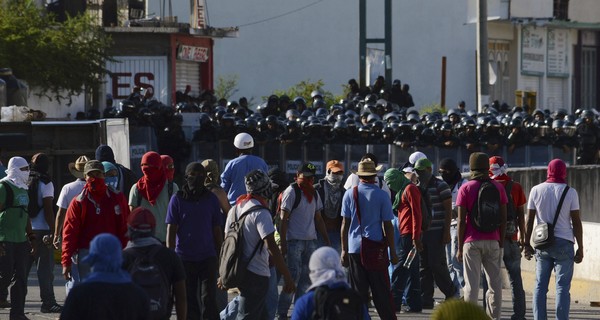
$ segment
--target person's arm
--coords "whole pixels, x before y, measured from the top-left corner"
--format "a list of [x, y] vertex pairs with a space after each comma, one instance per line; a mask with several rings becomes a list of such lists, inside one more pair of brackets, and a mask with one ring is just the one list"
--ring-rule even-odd
[[574, 236], [576, 240], [577, 244], [577, 250], [574, 257], [574, 263], [581, 263], [583, 259], [584, 255], [583, 250], [583, 231], [582, 224], [580, 216], [580, 210], [571, 210], [570, 213], [573, 229]]
[[531, 247], [530, 242], [531, 235], [533, 231], [534, 219], [535, 221], [536, 214], [536, 210], [533, 209], [529, 209], [527, 218], [526, 223], [526, 230], [525, 234], [524, 253], [526, 259], [529, 260], [531, 259], [534, 253], [534, 249]]
[[223, 214], [227, 216], [227, 214], [231, 208], [231, 205], [223, 188], [215, 188], [211, 191], [217, 196], [218, 201]]
[[323, 238], [327, 246], [331, 246], [331, 243], [329, 238], [328, 235], [324, 221], [321, 214], [321, 210], [315, 212], [315, 216], [314, 217], [316, 228]]
[[213, 239], [217, 256], [218, 258], [220, 255], [220, 251], [223, 241], [223, 232], [221, 226], [213, 226]]
[[58, 250], [60, 249], [64, 219], [66, 214], [66, 208], [61, 208], [59, 207], [56, 218], [55, 217], [54, 231], [53, 244], [55, 249]]
[[49, 230], [55, 230], [55, 221], [53, 205], [53, 197], [45, 197], [42, 199], [42, 203], [44, 211], [44, 215], [46, 222], [49, 226]]
[[413, 245], [419, 252], [423, 250], [421, 239], [422, 225], [422, 219], [421, 194], [417, 187], [410, 187], [410, 190], [406, 189], [403, 196], [407, 197], [407, 201], [410, 207], [411, 213], [412, 228], [411, 230]]
[[287, 234], [289, 223], [290, 216], [290, 212], [286, 210], [282, 209], [281, 210], [281, 215], [280, 213], [281, 222], [280, 224], [281, 230], [279, 230], [280, 238], [280, 245], [281, 251], [280, 253], [284, 256], [286, 255], [287, 251]]
[[383, 223], [383, 227], [388, 245], [390, 249], [391, 263], [394, 265], [398, 263], [399, 259], [396, 252], [394, 237], [394, 228], [391, 222], [392, 221], [384, 221]]
[[341, 262], [344, 267], [348, 267], [349, 266], [348, 255], [348, 237], [350, 226], [351, 220], [348, 218], [344, 217], [342, 218], [341, 231]]
[[181, 280], [174, 283], [173, 286], [173, 290], [175, 298], [175, 305], [177, 320], [187, 320], [187, 300], [186, 291], [185, 280]]
[[284, 284], [283, 288], [283, 292], [290, 293], [295, 292], [296, 288], [294, 282], [288, 269], [285, 263], [282, 255], [275, 241], [274, 234], [275, 233], [271, 233], [263, 240], [272, 258], [276, 268], [279, 273], [283, 276]]
[[457, 260], [462, 263], [463, 259], [463, 249], [465, 233], [466, 225], [466, 216], [467, 212], [465, 207], [461, 206], [457, 206], [458, 211], [457, 224], [457, 228], [458, 246], [456, 256]]
[[452, 218], [452, 198], [448, 198], [442, 202], [445, 214], [444, 219], [444, 225], [442, 243], [446, 244], [450, 243], [451, 239], [450, 230], [450, 226]]
[[176, 236], [178, 229], [178, 225], [176, 224], [167, 224], [166, 247], [170, 249], [174, 249], [175, 248], [176, 240]]
[[525, 244], [525, 234], [526, 230], [525, 223], [525, 205], [522, 205], [517, 208], [516, 207], [517, 219], [517, 225], [519, 233], [518, 245], [519, 244], [522, 248]]
[[66, 212], [62, 235], [62, 248], [61, 263], [63, 267], [63, 275], [66, 281], [71, 279], [71, 257], [75, 252], [80, 233], [80, 227], [82, 223], [81, 213], [83, 209], [82, 206], [86, 204], [84, 203], [73, 200], [69, 206]]

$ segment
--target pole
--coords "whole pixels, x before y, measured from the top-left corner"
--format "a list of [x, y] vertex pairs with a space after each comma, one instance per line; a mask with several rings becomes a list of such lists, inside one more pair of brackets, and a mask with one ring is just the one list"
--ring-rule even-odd
[[489, 78], [488, 45], [487, 22], [487, 0], [478, 0], [478, 10], [477, 31], [478, 59], [479, 74], [478, 89], [478, 111], [482, 113], [484, 105], [489, 103]]
[[446, 66], [447, 60], [446, 56], [442, 56], [442, 66], [441, 85], [441, 107], [445, 109], [446, 97]]
[[362, 88], [366, 87], [366, 0], [359, 0], [359, 86]]
[[385, 0], [385, 35], [385, 73], [386, 87], [390, 88], [392, 81], [392, 19], [392, 7], [391, 0]]

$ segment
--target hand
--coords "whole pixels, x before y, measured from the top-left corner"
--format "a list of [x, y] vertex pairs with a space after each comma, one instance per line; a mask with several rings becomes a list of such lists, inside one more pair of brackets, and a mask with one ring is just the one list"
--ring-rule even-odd
[[463, 262], [463, 255], [462, 248], [460, 248], [457, 250], [456, 257], [457, 261], [461, 263]]
[[217, 288], [221, 289], [222, 290], [227, 290], [227, 288], [223, 286], [223, 284], [221, 279], [220, 276], [217, 280]]
[[419, 252], [423, 251], [423, 247], [422, 243], [420, 239], [414, 239], [413, 241], [413, 245], [417, 250]]
[[30, 255], [35, 256], [36, 252], [37, 254], [38, 248], [37, 249], [38, 244], [37, 241], [33, 240], [35, 241], [30, 242], [31, 249], [30, 250]]
[[56, 235], [54, 235], [53, 240], [53, 245], [56, 250], [60, 250], [61, 248], [61, 240], [60, 236]]
[[574, 258], [574, 262], [578, 264], [582, 262], [584, 254], [583, 253], [583, 248], [578, 248], [575, 254]]
[[499, 247], [501, 249], [503, 249], [504, 241], [505, 240], [501, 239], [498, 241]]
[[521, 248], [521, 253], [524, 249], [525, 245], [525, 241], [524, 234], [521, 233], [518, 240], [518, 244]]
[[62, 273], [66, 281], [67, 279], [67, 281], [71, 280], [71, 266], [69, 265], [67, 266], [63, 266], [63, 271]]
[[529, 244], [525, 244], [524, 249], [524, 255], [527, 260], [531, 260], [535, 251]]
[[341, 256], [341, 262], [342, 266], [347, 267], [349, 267], [349, 259], [347, 251], [342, 251]]
[[389, 261], [393, 264], [391, 265], [395, 265], [398, 264], [399, 260], [399, 258], [397, 254], [395, 253], [397, 252], [391, 252], [391, 261]]
[[442, 244], [444, 244], [445, 245], [450, 243], [451, 241], [451, 237], [450, 232], [449, 230], [445, 230], [443, 235]]
[[282, 239], [280, 245], [280, 250], [283, 257], [284, 255], [284, 258], [287, 253], [287, 242], [283, 240]]
[[290, 294], [294, 293], [296, 291], [296, 287], [292, 278], [290, 277], [292, 276], [286, 276], [285, 278], [284, 276], [284, 281], [283, 292]]

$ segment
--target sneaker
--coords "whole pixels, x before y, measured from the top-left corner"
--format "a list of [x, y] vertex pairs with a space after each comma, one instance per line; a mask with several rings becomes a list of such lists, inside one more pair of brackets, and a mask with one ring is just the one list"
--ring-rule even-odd
[[62, 306], [61, 306], [56, 303], [55, 303], [51, 305], [46, 305], [42, 304], [41, 309], [40, 311], [43, 313], [61, 313], [62, 311]]
[[422, 311], [418, 311], [414, 310], [407, 306], [403, 306], [400, 311], [401, 314], [412, 313], [422, 313]]
[[9, 301], [5, 300], [0, 300], [0, 308], [4, 309], [5, 308], [11, 308], [11, 303]]

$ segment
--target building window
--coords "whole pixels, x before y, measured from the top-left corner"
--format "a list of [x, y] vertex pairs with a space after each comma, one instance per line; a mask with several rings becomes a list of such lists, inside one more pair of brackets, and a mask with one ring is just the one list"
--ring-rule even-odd
[[555, 19], [562, 20], [569, 20], [568, 13], [569, 0], [554, 0], [553, 15]]

